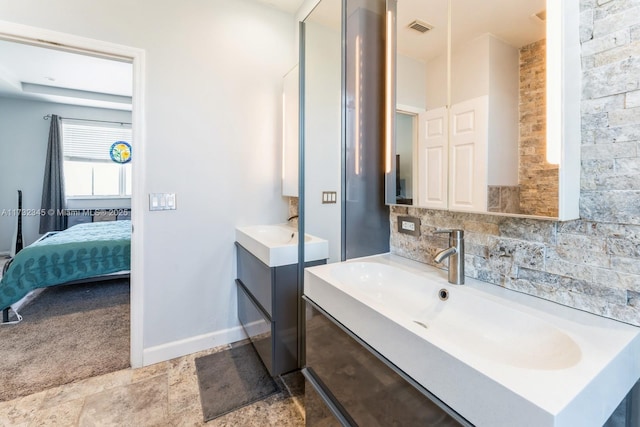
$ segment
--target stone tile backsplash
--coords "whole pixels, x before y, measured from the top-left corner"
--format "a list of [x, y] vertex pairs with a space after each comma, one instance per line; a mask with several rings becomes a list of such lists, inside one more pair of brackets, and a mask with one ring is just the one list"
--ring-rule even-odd
[[[465, 230], [465, 268], [467, 276], [600, 315], [640, 326], [640, 225], [609, 224], [585, 220], [562, 222], [440, 211], [410, 207], [393, 206], [391, 210], [391, 251], [401, 256], [439, 267], [433, 260], [434, 255], [448, 245], [448, 238], [432, 234], [438, 228], [459, 228]], [[418, 237], [397, 233], [397, 217], [404, 215], [420, 217], [422, 234]]]
[[488, 210], [494, 212], [517, 213], [531, 215], [557, 217], [558, 213], [558, 166], [546, 162], [546, 40], [543, 39], [522, 47], [519, 52], [520, 74], [519, 99], [519, 191], [518, 196], [519, 210]]
[[495, 186], [489, 185], [487, 193], [487, 210], [490, 212], [496, 212], [517, 214], [521, 214], [520, 205], [520, 186]]
[[[452, 212], [397, 206], [391, 209], [391, 251], [399, 255], [433, 265], [433, 255], [448, 244], [446, 237], [431, 234], [438, 228], [464, 228], [466, 246], [465, 267], [467, 276], [604, 316], [640, 326], [640, 0], [580, 0], [581, 12], [580, 34], [582, 45], [582, 164], [579, 220], [564, 222]], [[400, 214], [421, 217], [421, 237], [414, 237], [397, 233], [397, 218]]]

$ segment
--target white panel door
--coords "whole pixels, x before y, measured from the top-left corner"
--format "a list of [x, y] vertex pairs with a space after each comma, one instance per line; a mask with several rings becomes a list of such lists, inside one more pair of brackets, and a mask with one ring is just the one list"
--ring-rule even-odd
[[417, 206], [438, 209], [447, 209], [447, 186], [448, 164], [448, 120], [446, 107], [442, 107], [423, 112], [418, 114], [418, 149], [417, 157], [418, 161]]
[[449, 177], [449, 210], [484, 212], [487, 208], [487, 170], [488, 134], [488, 96], [483, 96], [456, 104], [451, 106], [450, 153], [451, 159]]

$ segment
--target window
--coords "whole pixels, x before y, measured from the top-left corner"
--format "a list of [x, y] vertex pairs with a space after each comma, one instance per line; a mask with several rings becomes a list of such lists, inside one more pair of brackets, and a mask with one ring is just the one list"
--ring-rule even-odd
[[115, 124], [111, 126], [103, 124], [98, 125], [81, 123], [65, 119], [62, 123], [62, 132], [64, 159], [65, 192], [67, 197], [131, 197], [131, 163], [119, 164], [112, 161], [110, 157], [110, 148], [115, 141], [125, 141], [131, 143], [132, 135], [131, 128], [126, 125]]

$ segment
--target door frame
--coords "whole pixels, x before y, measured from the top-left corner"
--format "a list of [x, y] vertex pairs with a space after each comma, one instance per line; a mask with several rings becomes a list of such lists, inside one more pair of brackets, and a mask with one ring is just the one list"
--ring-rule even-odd
[[402, 114], [413, 117], [413, 130], [412, 153], [412, 179], [413, 205], [417, 207], [417, 202], [421, 183], [419, 181], [418, 170], [419, 160], [418, 162], [419, 146], [419, 115], [426, 110], [414, 106], [402, 104], [397, 104], [395, 110], [395, 114]]
[[144, 282], [143, 278], [144, 209], [145, 169], [144, 155], [146, 146], [145, 99], [145, 51], [142, 49], [84, 37], [0, 20], [0, 39], [110, 59], [131, 62], [133, 70], [132, 123], [133, 139], [136, 145], [136, 161], [132, 165], [132, 188], [131, 203], [132, 217], [130, 295], [130, 361], [132, 368], [143, 367], [143, 356]]

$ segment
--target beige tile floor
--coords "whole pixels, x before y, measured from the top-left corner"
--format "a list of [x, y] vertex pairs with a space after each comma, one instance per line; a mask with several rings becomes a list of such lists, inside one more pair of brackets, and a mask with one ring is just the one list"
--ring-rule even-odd
[[196, 357], [227, 350], [230, 345], [209, 350], [138, 369], [127, 369], [69, 384], [5, 402], [0, 402], [0, 426], [18, 426], [22, 427], [41, 426], [133, 426], [137, 427], [148, 426], [271, 426], [283, 427], [304, 425], [302, 403], [285, 390], [268, 398], [211, 421], [205, 424], [201, 410], [195, 364]]

